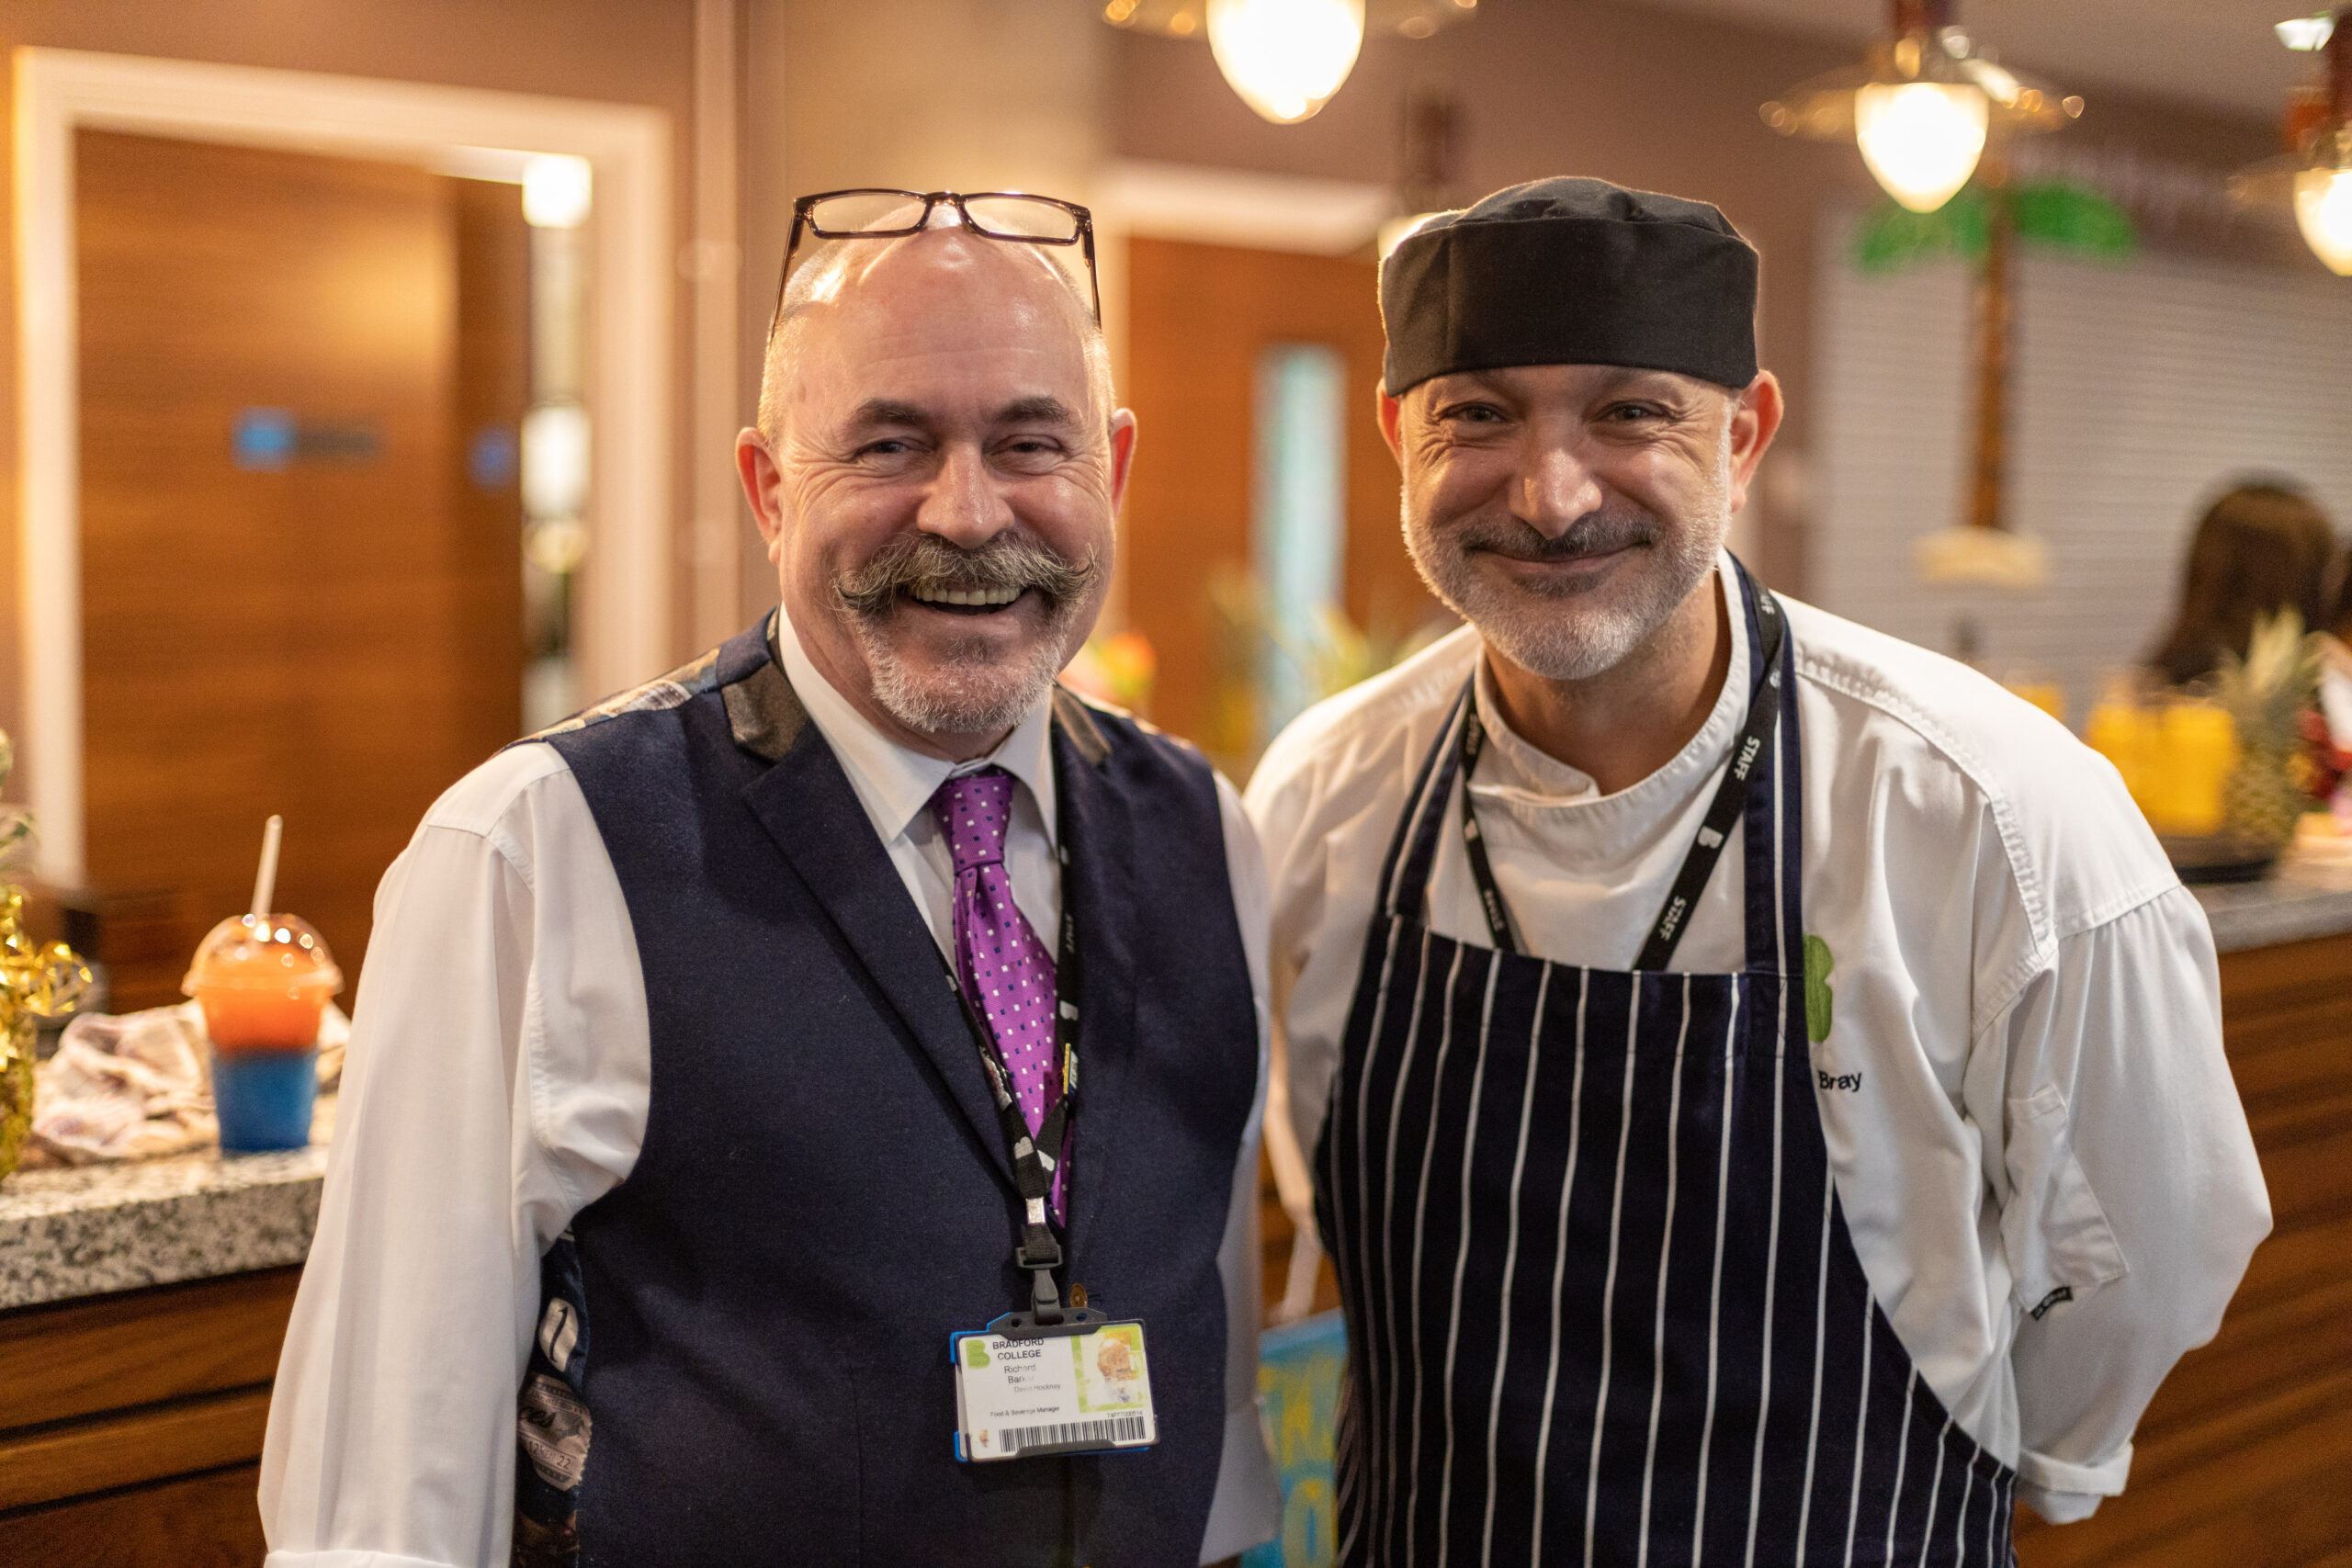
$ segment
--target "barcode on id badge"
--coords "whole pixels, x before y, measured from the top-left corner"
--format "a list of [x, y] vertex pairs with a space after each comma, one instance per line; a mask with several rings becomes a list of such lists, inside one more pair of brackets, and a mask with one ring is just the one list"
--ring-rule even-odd
[[1016, 1454], [1030, 1449], [1070, 1444], [1143, 1439], [1146, 1435], [1146, 1423], [1141, 1416], [1122, 1416], [1100, 1419], [1040, 1425], [1007, 1429], [1001, 1435], [1006, 1454]]

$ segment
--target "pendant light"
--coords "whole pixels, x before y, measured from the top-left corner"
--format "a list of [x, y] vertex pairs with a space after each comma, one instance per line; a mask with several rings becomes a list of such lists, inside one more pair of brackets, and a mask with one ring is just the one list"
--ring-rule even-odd
[[1343, 85], [1358, 56], [1364, 31], [1363, 0], [1206, 0], [1206, 29], [1213, 54], [1227, 84], [1257, 114], [1276, 124], [1294, 124], [1313, 117]]
[[1934, 212], [1967, 184], [1994, 133], [2048, 131], [2080, 115], [2082, 101], [1996, 64], [1953, 20], [1954, 0], [1892, 0], [1891, 29], [1872, 43], [1867, 62], [1806, 81], [1761, 108], [1762, 118], [1777, 132], [1819, 140], [1855, 140], [1873, 177], [1895, 201], [1916, 212]]
[[2309, 247], [2335, 275], [2352, 276], [2352, 165], [2341, 161], [2332, 169], [2310, 168], [2297, 173], [2293, 200], [2298, 225]]
[[1474, 14], [1478, 0], [1107, 0], [1101, 14], [1112, 26], [1181, 39], [1206, 39], [1227, 84], [1260, 116], [1276, 124], [1295, 124], [1312, 118], [1345, 85], [1368, 31], [1419, 39]]
[[2324, 265], [2339, 276], [2352, 276], [2352, 5], [2335, 13], [2278, 24], [2278, 36], [2290, 48], [2322, 52], [2324, 69], [2320, 83], [2290, 94], [2282, 122], [2282, 136], [2290, 150], [2286, 155], [2246, 169], [2232, 179], [2232, 193], [2246, 205], [2290, 204], [2304, 242]]
[[1989, 105], [1984, 94], [1974, 85], [1917, 81], [1899, 84], [1872, 83], [1857, 89], [1854, 105], [1855, 136], [1864, 162], [1880, 185], [1905, 208], [1928, 213], [1939, 208], [1967, 182], [1982, 155], [1989, 121]]

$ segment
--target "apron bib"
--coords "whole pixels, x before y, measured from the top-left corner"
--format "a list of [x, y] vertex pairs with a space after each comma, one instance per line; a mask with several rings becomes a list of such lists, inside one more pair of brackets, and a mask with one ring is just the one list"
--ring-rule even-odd
[[[1584, 968], [1452, 940], [1429, 929], [1422, 904], [1475, 712], [1472, 682], [1424, 764], [1391, 842], [1317, 1160], [1317, 1213], [1340, 1282], [1351, 1350], [1338, 1435], [1339, 1562], [1410, 1568], [1545, 1563], [1657, 1568], [1900, 1565], [1904, 1568], [2009, 1568], [2013, 1474], [1954, 1423], [1876, 1307], [1837, 1201], [1818, 1115], [1807, 1030], [1800, 876], [1802, 813], [1792, 655], [1779, 626], [1769, 658], [1763, 623], [1781, 617], [1739, 570], [1758, 715], [1779, 713], [1739, 816], [1745, 871], [1746, 969], [1734, 975], [1663, 973], [1681, 917], [1671, 902], [1638, 970]], [[1489, 897], [1490, 920], [1508, 945], [1508, 915]]]

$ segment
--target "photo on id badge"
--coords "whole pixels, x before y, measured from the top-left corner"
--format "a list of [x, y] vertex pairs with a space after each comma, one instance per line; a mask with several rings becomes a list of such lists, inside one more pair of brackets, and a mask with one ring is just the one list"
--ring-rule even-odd
[[1133, 1408], [1145, 1402], [1143, 1351], [1139, 1325], [1129, 1324], [1105, 1327], [1095, 1334], [1076, 1339], [1084, 1382], [1080, 1406], [1090, 1411]]

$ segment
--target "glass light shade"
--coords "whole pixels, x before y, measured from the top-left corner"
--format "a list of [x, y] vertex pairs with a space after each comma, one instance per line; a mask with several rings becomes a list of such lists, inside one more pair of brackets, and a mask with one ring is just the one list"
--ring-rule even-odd
[[1902, 206], [1920, 213], [1937, 210], [1964, 186], [1978, 163], [1986, 140], [1990, 104], [1984, 90], [1972, 85], [1923, 82], [1873, 84], [1859, 88], [1853, 105], [1856, 138], [1865, 162], [1881, 186]]
[[2275, 31], [2281, 43], [2290, 50], [2298, 51], [2317, 51], [2326, 45], [2334, 30], [2334, 17], [2324, 13], [2319, 15], [2285, 20], [2275, 24]]
[[2340, 276], [2352, 276], [2352, 169], [2316, 168], [2301, 171], [2295, 177], [2293, 201], [2298, 224], [2308, 245], [2331, 270]]
[[1259, 115], [1280, 125], [1300, 122], [1314, 116], [1345, 82], [1359, 54], [1364, 28], [1364, 0], [1207, 0], [1206, 26], [1214, 57], [1228, 84]]

